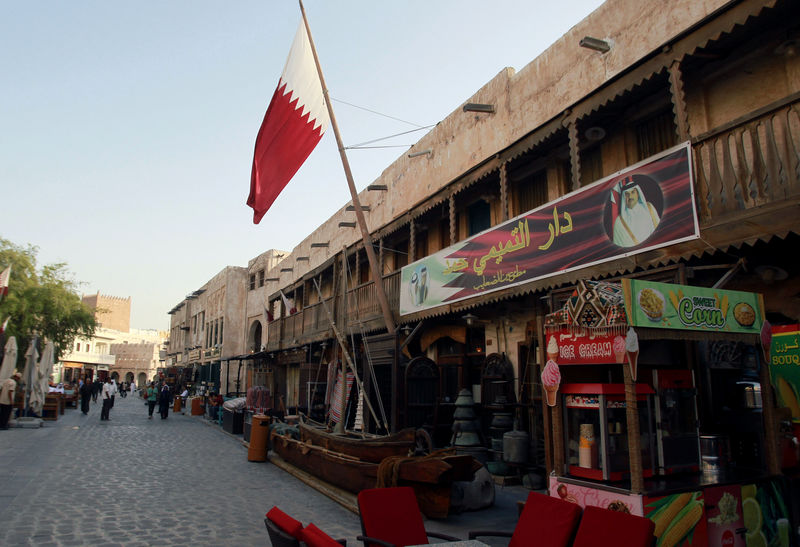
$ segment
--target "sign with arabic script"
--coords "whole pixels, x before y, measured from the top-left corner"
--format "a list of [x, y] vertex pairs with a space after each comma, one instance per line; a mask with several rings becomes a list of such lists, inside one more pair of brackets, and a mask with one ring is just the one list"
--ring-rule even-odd
[[656, 282], [634, 279], [623, 279], [622, 283], [626, 314], [629, 325], [637, 327], [662, 328], [670, 329], [759, 334], [764, 320], [763, 301], [762, 294]]
[[793, 422], [800, 423], [800, 324], [772, 326], [772, 334], [770, 352], [770, 371], [772, 383], [776, 391], [779, 406], [790, 409]]
[[401, 274], [400, 313], [405, 315], [619, 258], [699, 237], [693, 195], [691, 169], [691, 146], [685, 143], [562, 197], [404, 267]]

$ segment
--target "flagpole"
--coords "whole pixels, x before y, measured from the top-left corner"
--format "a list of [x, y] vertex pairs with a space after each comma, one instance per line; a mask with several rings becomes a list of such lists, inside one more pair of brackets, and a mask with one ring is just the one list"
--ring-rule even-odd
[[321, 85], [331, 124], [336, 140], [358, 222], [376, 289], [377, 297], [381, 308], [388, 332], [393, 335], [396, 329], [394, 320], [382, 282], [382, 277], [374, 251], [371, 238], [356, 190], [352, 174], [343, 143], [341, 138], [329, 95], [311, 33], [302, 0], [298, 0]]

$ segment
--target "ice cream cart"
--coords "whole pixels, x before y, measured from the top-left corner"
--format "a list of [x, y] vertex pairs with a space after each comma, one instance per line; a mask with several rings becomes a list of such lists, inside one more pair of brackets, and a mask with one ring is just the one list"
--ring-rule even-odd
[[563, 306], [545, 318], [546, 361], [540, 375], [551, 432], [552, 469], [549, 478], [550, 494], [584, 506], [593, 505], [650, 517], [656, 524], [657, 545], [792, 546], [786, 488], [777, 458], [777, 436], [771, 390], [761, 389], [761, 437], [757, 443], [758, 463], [733, 461], [727, 443], [736, 430], [716, 421], [719, 413], [731, 414], [730, 408], [709, 413], [704, 382], [711, 384], [715, 373], [707, 368], [698, 354], [696, 343], [721, 340], [749, 346], [754, 370], [727, 370], [726, 374], [754, 375], [759, 385], [769, 386], [767, 363], [770, 344], [769, 325], [764, 319], [762, 297], [757, 294], [623, 278], [620, 283], [581, 281]]

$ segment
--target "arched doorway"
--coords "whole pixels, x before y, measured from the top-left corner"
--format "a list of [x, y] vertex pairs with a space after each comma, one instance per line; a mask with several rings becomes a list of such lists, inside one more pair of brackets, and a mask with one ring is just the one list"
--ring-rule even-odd
[[119, 376], [120, 378], [119, 372], [115, 371], [111, 373], [111, 377], [115, 382], [119, 383]]
[[253, 352], [260, 352], [265, 343], [262, 339], [262, 325], [260, 321], [256, 320], [251, 325], [248, 332], [247, 350]]
[[147, 382], [147, 378], [146, 374], [142, 372], [143, 373], [139, 373], [137, 381], [137, 386], [141, 388], [145, 387], [145, 386]]
[[127, 383], [131, 383], [133, 381], [134, 377], [134, 376], [133, 372], [129, 372], [131, 371], [127, 372], [125, 376], [125, 380]]

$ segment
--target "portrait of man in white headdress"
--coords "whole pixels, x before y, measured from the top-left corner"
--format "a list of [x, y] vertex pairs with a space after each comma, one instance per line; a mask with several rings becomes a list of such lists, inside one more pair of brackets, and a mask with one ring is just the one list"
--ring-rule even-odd
[[611, 200], [616, 206], [616, 213], [613, 223], [613, 243], [621, 247], [632, 247], [641, 244], [654, 232], [660, 221], [659, 214], [651, 202], [647, 201], [646, 197], [640, 186], [629, 179], [628, 183], [623, 186], [622, 182], [611, 195]]

